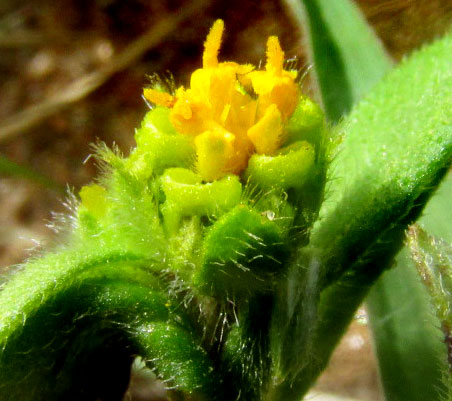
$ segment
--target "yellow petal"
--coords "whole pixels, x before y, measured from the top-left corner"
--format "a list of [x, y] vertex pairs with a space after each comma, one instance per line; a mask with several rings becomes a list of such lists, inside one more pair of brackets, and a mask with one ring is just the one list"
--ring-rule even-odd
[[279, 78], [265, 71], [254, 71], [247, 76], [250, 78], [254, 91], [257, 95], [261, 95], [266, 94], [271, 92], [274, 87], [278, 82]]
[[196, 135], [204, 131], [210, 120], [210, 111], [206, 105], [193, 97], [191, 91], [187, 90], [186, 92], [178, 91], [178, 97], [170, 113], [170, 121], [178, 132], [182, 134]]
[[221, 41], [223, 33], [224, 27], [224, 23], [222, 19], [217, 19], [213, 25], [208, 35], [204, 44], [203, 63], [203, 68], [212, 68], [217, 67], [218, 63], [218, 53], [221, 45]]
[[284, 121], [288, 119], [295, 109], [299, 96], [299, 89], [298, 85], [294, 80], [293, 75], [285, 71], [283, 75], [279, 77], [265, 71], [257, 71], [249, 74], [255, 93], [259, 95], [258, 100], [258, 117], [262, 116], [267, 108], [272, 104], [276, 104], [281, 114]]
[[196, 165], [198, 174], [206, 181], [212, 181], [220, 178], [227, 174], [225, 170], [228, 161], [234, 154], [234, 135], [226, 131], [216, 130], [210, 130], [195, 137], [195, 145], [197, 157], [197, 163]]
[[242, 133], [246, 135], [247, 130], [256, 122], [256, 115], [257, 101], [246, 95], [244, 95], [236, 91], [231, 98], [231, 105], [226, 119], [224, 125], [227, 130], [236, 134]]
[[244, 75], [249, 73], [253, 71], [256, 68], [251, 64], [238, 64], [237, 67], [236, 73], [239, 75]]
[[212, 108], [213, 118], [220, 122], [221, 115], [226, 105], [231, 103], [231, 98], [236, 90], [236, 76], [235, 69], [231, 67], [221, 67], [213, 70], [210, 83], [209, 102]]
[[253, 126], [249, 129], [247, 134], [249, 138], [254, 145], [257, 153], [269, 155], [273, 154], [280, 146], [282, 138], [282, 128], [281, 114], [274, 103], [267, 108], [263, 117]]
[[237, 85], [241, 87], [245, 90], [251, 87], [251, 80], [249, 74], [254, 71], [255, 67], [253, 65], [249, 64], [238, 65], [236, 74], [237, 76]]
[[283, 121], [285, 121], [291, 116], [294, 111], [299, 100], [299, 88], [297, 83], [290, 77], [283, 77], [279, 83], [274, 87], [270, 95], [269, 103], [273, 103], [277, 105], [279, 110], [281, 113]]
[[249, 159], [254, 150], [254, 146], [246, 134], [244, 135], [235, 135], [234, 148], [234, 154], [229, 158], [225, 167], [225, 171], [228, 173], [239, 174], [246, 169]]
[[192, 74], [190, 80], [190, 89], [193, 96], [195, 98], [199, 101], [207, 103], [209, 102], [210, 85], [213, 69], [196, 69]]
[[226, 65], [221, 65], [216, 68], [202, 69], [198, 69], [192, 74], [190, 83], [191, 87], [191, 93], [194, 99], [199, 102], [204, 103], [206, 107], [211, 109], [213, 118], [219, 122], [225, 106], [230, 103], [231, 96], [236, 89], [236, 69], [234, 66]]

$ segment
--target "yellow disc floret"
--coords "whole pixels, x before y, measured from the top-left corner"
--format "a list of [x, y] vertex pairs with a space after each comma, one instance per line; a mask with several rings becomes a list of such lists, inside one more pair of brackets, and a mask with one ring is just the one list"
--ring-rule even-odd
[[[273, 36], [268, 39], [267, 48], [267, 63], [264, 71], [255, 71], [252, 65], [241, 65], [234, 62], [218, 62], [218, 56], [224, 29], [223, 20], [217, 20], [212, 27], [205, 42], [202, 67], [193, 72], [188, 89], [181, 87], [172, 95], [152, 89], [144, 89], [144, 97], [154, 104], [170, 108], [170, 120], [178, 133], [193, 136], [193, 143], [196, 153], [196, 171], [204, 181], [216, 180], [228, 174], [239, 174], [246, 169], [249, 159], [253, 153], [273, 155], [283, 143], [284, 124], [293, 112], [298, 101], [299, 95], [298, 85], [295, 81], [297, 74], [293, 71], [287, 71], [283, 69], [284, 55], [277, 37]], [[250, 96], [253, 91], [256, 96]]]

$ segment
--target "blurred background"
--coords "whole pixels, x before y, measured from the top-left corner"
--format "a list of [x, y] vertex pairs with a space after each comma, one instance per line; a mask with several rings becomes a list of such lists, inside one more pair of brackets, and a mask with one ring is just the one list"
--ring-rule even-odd
[[[90, 143], [102, 141], [109, 146], [116, 144], [125, 155], [134, 144], [133, 135], [148, 108], [141, 96], [143, 86], [149, 83], [153, 73], [167, 78], [172, 74], [177, 85], [187, 85], [191, 71], [200, 66], [203, 42], [213, 21], [218, 18], [225, 19], [226, 31], [220, 59], [258, 64], [265, 59], [265, 46], [268, 35], [278, 35], [287, 58], [297, 57], [299, 69], [307, 66], [301, 31], [282, 0], [197, 0], [193, 1], [173, 0], [0, 0], [0, 275], [8, 272], [10, 266], [21, 262], [38, 249], [48, 247], [57, 240], [47, 224], [52, 218], [52, 213], [64, 213], [65, 192], [69, 189], [76, 192], [96, 175], [96, 165], [90, 157]], [[443, 33], [452, 22], [452, 0], [357, 0], [358, 5], [395, 61]], [[327, 371], [318, 382], [318, 390], [342, 396], [344, 400], [378, 401], [382, 399], [378, 387], [378, 376], [372, 356], [364, 311], [359, 311], [359, 315], [336, 352]], [[309, 399], [320, 400], [321, 394], [312, 394]], [[304, 90], [310, 94], [309, 75]]]

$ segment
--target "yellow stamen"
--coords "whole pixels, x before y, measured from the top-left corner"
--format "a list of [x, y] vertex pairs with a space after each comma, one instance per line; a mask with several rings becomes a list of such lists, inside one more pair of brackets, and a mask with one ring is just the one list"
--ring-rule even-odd
[[277, 76], [281, 76], [283, 69], [284, 57], [284, 53], [281, 48], [278, 38], [275, 36], [269, 36], [267, 43], [267, 57], [266, 70], [276, 75]]
[[220, 19], [215, 21], [208, 35], [204, 44], [203, 63], [203, 68], [214, 68], [218, 66], [218, 55], [221, 44], [222, 37], [224, 28], [224, 21]]

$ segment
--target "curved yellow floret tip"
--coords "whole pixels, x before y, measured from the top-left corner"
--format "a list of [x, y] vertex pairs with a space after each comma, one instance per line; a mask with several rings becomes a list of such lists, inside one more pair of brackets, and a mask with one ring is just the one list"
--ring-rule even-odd
[[218, 54], [220, 49], [224, 28], [224, 23], [222, 19], [217, 19], [213, 25], [208, 35], [204, 44], [203, 63], [203, 68], [214, 68], [218, 66]]
[[281, 48], [278, 38], [275, 36], [269, 36], [267, 43], [267, 57], [266, 70], [273, 73], [279, 77], [282, 73], [283, 69], [284, 57], [284, 53]]

